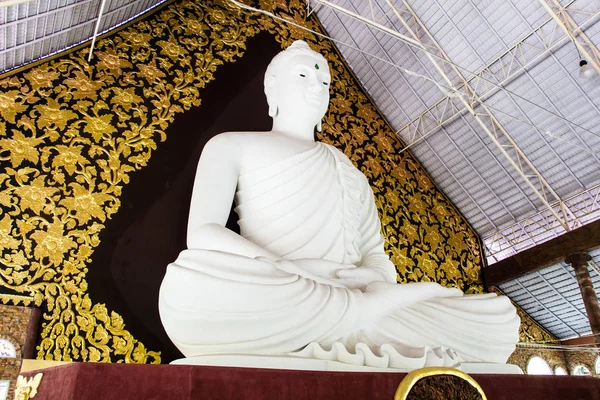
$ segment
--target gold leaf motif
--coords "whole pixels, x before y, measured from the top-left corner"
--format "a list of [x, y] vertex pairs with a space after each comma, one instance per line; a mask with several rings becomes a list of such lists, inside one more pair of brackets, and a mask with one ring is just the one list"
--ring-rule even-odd
[[33, 108], [39, 112], [39, 117], [37, 120], [37, 124], [39, 128], [57, 128], [61, 130], [65, 129], [67, 122], [78, 117], [76, 113], [70, 110], [65, 108], [55, 100], [50, 97], [47, 101], [47, 105], [37, 105]]
[[52, 223], [49, 224], [46, 230], [38, 230], [31, 234], [32, 239], [37, 243], [34, 249], [34, 255], [37, 259], [42, 260], [47, 258], [50, 262], [56, 266], [62, 262], [65, 254], [71, 249], [76, 247], [75, 241], [67, 235], [65, 235], [65, 227], [61, 220], [55, 218]]
[[20, 166], [24, 160], [30, 161], [34, 163], [37, 163], [39, 159], [39, 152], [36, 147], [43, 141], [43, 139], [26, 137], [21, 131], [14, 130], [11, 139], [0, 139], [0, 153], [7, 151], [10, 153], [11, 164], [13, 168]]
[[140, 71], [140, 75], [149, 83], [153, 83], [158, 80], [165, 77], [167, 75], [154, 65], [139, 65], [137, 66]]
[[93, 117], [89, 116], [85, 116], [85, 127], [83, 131], [92, 135], [93, 139], [97, 142], [105, 135], [109, 135], [118, 131], [111, 125], [112, 117], [111, 115], [104, 115], [102, 116]]
[[36, 178], [28, 185], [19, 186], [13, 190], [15, 194], [20, 197], [20, 205], [23, 210], [28, 209], [32, 210], [34, 213], [39, 214], [46, 204], [46, 199], [52, 197], [58, 190], [57, 188], [49, 187], [45, 185], [45, 176], [41, 175]]
[[12, 236], [12, 220], [8, 214], [5, 214], [0, 223], [0, 249], [3, 253], [7, 250], [17, 249], [21, 242]]
[[73, 71], [72, 77], [65, 79], [64, 83], [67, 88], [74, 89], [70, 92], [74, 99], [78, 100], [87, 98], [95, 101], [98, 97], [98, 90], [103, 87], [103, 83], [98, 81], [93, 80], [90, 76], [86, 75], [83, 71]]
[[51, 87], [53, 83], [61, 74], [56, 71], [51, 69], [47, 66], [39, 66], [41, 67], [34, 68], [29, 72], [24, 74], [24, 76], [29, 82], [33, 90], [37, 90], [41, 88]]
[[11, 90], [0, 93], [0, 116], [8, 122], [15, 124], [15, 118], [17, 113], [21, 113], [27, 109], [27, 106], [23, 104], [18, 102], [17, 99], [19, 94], [19, 90]]
[[110, 100], [111, 104], [120, 105], [124, 110], [129, 111], [131, 107], [143, 101], [141, 97], [135, 94], [134, 88], [113, 88], [114, 97]]
[[[107, 70], [108, 73], [116, 75], [122, 75], [122, 68], [131, 68], [133, 65], [124, 57], [128, 57], [123, 53], [119, 53], [114, 49], [108, 47], [106, 51], [97, 51], [95, 54], [99, 59], [97, 66], [98, 70]], [[120, 56], [124, 56], [123, 58]]]
[[[82, 155], [83, 146], [74, 145], [70, 146], [58, 145], [53, 148], [49, 149], [49, 151], [56, 151], [56, 155], [53, 158], [51, 164], [52, 168], [63, 167], [70, 175], [74, 174], [78, 167], [79, 166], [84, 166], [90, 163], [90, 161]], [[57, 179], [57, 183], [63, 183], [64, 177]], [[56, 168], [53, 172], [57, 172]]]
[[143, 48], [148, 48], [150, 45], [150, 40], [152, 37], [150, 34], [141, 32], [134, 29], [130, 29], [132, 30], [121, 32], [120, 35], [124, 38], [126, 42], [131, 48], [131, 50], [136, 51]]
[[187, 50], [174, 41], [158, 41], [157, 43], [161, 48], [160, 54], [169, 57], [174, 61], [176, 61], [181, 57], [188, 53]]

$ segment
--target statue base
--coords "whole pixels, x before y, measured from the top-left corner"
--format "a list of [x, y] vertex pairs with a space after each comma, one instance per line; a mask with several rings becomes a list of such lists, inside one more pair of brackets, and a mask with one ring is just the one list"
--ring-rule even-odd
[[[173, 399], [182, 400], [209, 399], [236, 400], [240, 399], [255, 400], [278, 400], [283, 399], [306, 400], [326, 400], [333, 399], [356, 400], [392, 400], [399, 384], [408, 374], [386, 368], [385, 373], [365, 371], [357, 372], [316, 371], [263, 368], [249, 368], [214, 366], [112, 364], [104, 363], [72, 363], [20, 373], [29, 380], [39, 373], [43, 374], [34, 400], [123, 400]], [[489, 400], [548, 400], [585, 399], [600, 400], [600, 379], [592, 377], [570, 376], [542, 376], [507, 374], [479, 374], [472, 375], [482, 388]], [[430, 398], [455, 398], [451, 395], [440, 397], [438, 387], [430, 385]]]
[[[179, 365], [189, 365], [223, 367], [234, 367], [312, 371], [361, 372], [407, 373], [412, 369], [388, 368], [381, 368], [343, 363], [338, 361], [288, 356], [235, 355], [206, 355], [174, 360], [170, 364]], [[469, 374], [523, 374], [521, 368], [515, 365], [507, 364], [481, 363], [466, 362], [455, 368]]]

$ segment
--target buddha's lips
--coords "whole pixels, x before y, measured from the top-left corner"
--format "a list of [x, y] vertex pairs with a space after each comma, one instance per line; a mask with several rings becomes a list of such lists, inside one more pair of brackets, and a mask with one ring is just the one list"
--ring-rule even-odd
[[324, 102], [322, 97], [319, 95], [308, 95], [307, 97], [306, 95], [307, 104], [315, 106], [322, 106]]

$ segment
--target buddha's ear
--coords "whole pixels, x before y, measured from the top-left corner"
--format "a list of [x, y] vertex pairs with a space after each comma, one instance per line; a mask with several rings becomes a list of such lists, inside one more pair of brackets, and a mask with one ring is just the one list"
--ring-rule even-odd
[[266, 77], [264, 83], [265, 93], [269, 107], [269, 116], [273, 118], [277, 115], [278, 109], [276, 98], [276, 80], [275, 76], [270, 76]]

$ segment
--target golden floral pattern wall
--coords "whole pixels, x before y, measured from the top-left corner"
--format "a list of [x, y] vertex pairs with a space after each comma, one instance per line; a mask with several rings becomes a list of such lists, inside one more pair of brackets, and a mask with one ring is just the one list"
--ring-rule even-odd
[[[0, 173], [0, 285], [3, 289], [0, 299], [3, 303], [45, 306], [38, 359], [150, 363], [161, 362], [160, 349], [149, 349], [136, 339], [121, 316], [89, 296], [86, 275], [102, 230], [121, 209], [120, 193], [136, 173], [150, 163], [153, 152], [166, 138], [165, 129], [184, 111], [201, 104], [203, 87], [214, 79], [214, 73], [220, 66], [243, 58], [247, 39], [261, 32], [268, 32], [284, 47], [299, 38], [307, 41], [329, 60], [333, 79], [330, 106], [320, 139], [341, 148], [370, 179], [381, 216], [387, 251], [398, 270], [398, 282], [435, 281], [471, 292], [483, 292], [480, 274], [483, 264], [481, 243], [475, 233], [444, 195], [435, 186], [423, 168], [410, 153], [396, 154], [404, 146], [363, 90], [331, 43], [304, 31], [262, 16], [241, 11], [221, 1], [177, 1], [116, 33], [98, 41], [92, 63], [87, 63], [87, 47], [0, 79], [0, 157], [3, 167]], [[289, 2], [264, 0], [258, 6], [317, 30], [321, 29], [314, 17], [305, 18], [306, 4], [299, 0]]]

